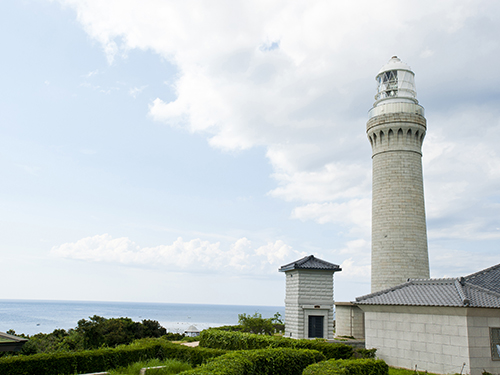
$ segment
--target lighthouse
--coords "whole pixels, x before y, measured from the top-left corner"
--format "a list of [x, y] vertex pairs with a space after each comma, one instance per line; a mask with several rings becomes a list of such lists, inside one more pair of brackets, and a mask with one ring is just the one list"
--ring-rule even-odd
[[424, 108], [417, 103], [414, 74], [410, 67], [394, 56], [376, 75], [377, 89], [373, 106], [369, 113], [369, 119], [367, 123], [367, 135], [372, 148], [372, 236], [371, 269], [371, 293], [404, 283], [409, 278], [429, 278], [429, 267], [422, 169], [422, 146], [426, 131], [426, 120], [424, 116]]

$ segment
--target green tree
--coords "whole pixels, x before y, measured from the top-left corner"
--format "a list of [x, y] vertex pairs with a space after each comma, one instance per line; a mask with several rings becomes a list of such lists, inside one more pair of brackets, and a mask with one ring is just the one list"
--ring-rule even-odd
[[152, 337], [160, 337], [166, 334], [166, 329], [160, 325], [157, 321], [151, 320], [144, 320], [140, 323], [136, 322], [129, 318], [112, 318], [108, 319], [95, 315], [87, 320], [83, 319], [79, 321], [76, 331], [82, 335], [85, 349], [89, 349], [98, 348], [102, 346], [114, 347], [118, 345], [131, 343], [133, 340], [138, 339]]
[[[137, 339], [153, 337], [160, 337], [167, 334], [167, 330], [154, 320], [144, 320], [141, 322], [135, 322], [129, 318], [106, 318], [95, 315], [87, 319], [83, 319], [79, 320], [75, 329], [70, 329], [67, 331], [63, 329], [57, 329], [48, 334], [41, 333], [30, 336], [22, 334], [17, 334], [17, 336], [28, 339], [20, 352], [0, 352], [0, 357], [4, 355], [17, 355], [22, 354], [26, 355], [40, 353], [49, 353], [67, 351], [74, 351], [88, 349], [94, 349], [105, 346], [112, 347], [123, 344], [128, 344]], [[6, 333], [16, 334], [14, 330], [10, 330]], [[181, 339], [185, 335], [180, 335]]]
[[238, 322], [241, 327], [243, 332], [247, 332], [257, 334], [263, 334], [272, 335], [277, 332], [282, 331], [284, 328], [279, 312], [276, 313], [273, 318], [263, 318], [261, 314], [256, 312], [253, 316], [244, 313], [238, 315]]

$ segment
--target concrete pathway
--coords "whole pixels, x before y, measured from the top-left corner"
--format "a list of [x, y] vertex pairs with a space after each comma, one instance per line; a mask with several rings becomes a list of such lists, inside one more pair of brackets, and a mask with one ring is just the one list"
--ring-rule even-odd
[[199, 341], [194, 341], [196, 342], [185, 342], [180, 344], [183, 345], [191, 347], [197, 347], [199, 345]]

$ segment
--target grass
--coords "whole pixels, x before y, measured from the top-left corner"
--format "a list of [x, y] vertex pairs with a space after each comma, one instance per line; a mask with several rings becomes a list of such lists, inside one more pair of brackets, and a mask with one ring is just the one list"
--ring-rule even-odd
[[415, 370], [410, 370], [398, 368], [389, 367], [389, 375], [421, 375], [425, 374], [432, 375], [436, 375], [431, 373], [427, 373], [424, 371], [419, 371], [415, 372]]
[[130, 365], [128, 366], [108, 371], [110, 375], [138, 375], [141, 369], [147, 367], [166, 366], [165, 368], [159, 369], [151, 369], [146, 372], [147, 375], [162, 375], [177, 374], [183, 371], [188, 370], [192, 368], [188, 363], [175, 360], [169, 359], [162, 361], [158, 359], [151, 359], [151, 360], [139, 362]]

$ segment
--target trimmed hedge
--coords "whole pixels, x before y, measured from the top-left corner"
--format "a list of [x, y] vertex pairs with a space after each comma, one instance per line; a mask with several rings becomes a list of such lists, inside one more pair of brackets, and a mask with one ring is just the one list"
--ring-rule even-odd
[[14, 356], [0, 358], [0, 374], [19, 375], [46, 375], [100, 372], [119, 367], [126, 366], [132, 363], [153, 358], [164, 359], [176, 359], [190, 363], [194, 365], [199, 365], [214, 357], [222, 355], [227, 351], [204, 348], [195, 348], [171, 343], [161, 339], [144, 339], [129, 345], [120, 346], [116, 348], [106, 348], [76, 352], [62, 352], [51, 354], [38, 354], [27, 356]]
[[327, 359], [347, 359], [352, 357], [354, 351], [351, 346], [344, 344], [333, 344], [318, 340], [296, 339], [286, 338], [274, 336], [259, 335], [237, 332], [222, 331], [215, 329], [209, 329], [201, 332], [200, 339], [200, 346], [214, 349], [235, 350], [246, 350], [270, 348], [282, 348], [305, 349], [317, 350], [324, 354]]
[[302, 375], [335, 375], [339, 374], [344, 375], [388, 375], [389, 371], [389, 367], [383, 360], [367, 359], [357, 359], [355, 360], [330, 360], [310, 365], [303, 371]]
[[179, 375], [193, 375], [197, 374], [210, 375], [301, 375], [303, 370], [311, 364], [325, 360], [325, 356], [320, 352], [313, 350], [282, 348], [275, 348], [273, 349], [268, 349], [237, 351], [220, 356], [201, 366], [195, 369], [180, 373]]
[[353, 358], [361, 359], [360, 358], [372, 359], [376, 358], [376, 350], [378, 349], [372, 348], [374, 349], [357, 348], [354, 353]]

